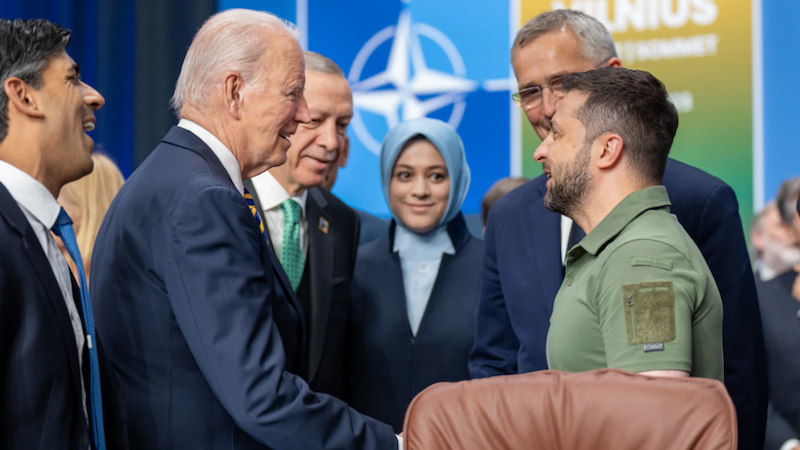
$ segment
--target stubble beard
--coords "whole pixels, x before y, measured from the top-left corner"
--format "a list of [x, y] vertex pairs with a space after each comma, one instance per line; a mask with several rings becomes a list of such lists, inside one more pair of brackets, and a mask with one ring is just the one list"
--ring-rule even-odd
[[544, 206], [551, 211], [573, 218], [584, 209], [591, 183], [591, 177], [589, 172], [590, 146], [587, 145], [581, 150], [572, 163], [554, 167], [551, 176], [554, 180], [544, 196]]

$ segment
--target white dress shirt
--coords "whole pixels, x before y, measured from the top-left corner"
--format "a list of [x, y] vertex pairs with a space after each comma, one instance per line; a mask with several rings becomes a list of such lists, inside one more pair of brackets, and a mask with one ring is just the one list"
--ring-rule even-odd
[[280, 206], [284, 201], [291, 198], [297, 202], [301, 208], [300, 233], [300, 246], [305, 258], [308, 254], [308, 221], [306, 211], [307, 198], [308, 192], [304, 191], [295, 197], [290, 197], [289, 193], [284, 189], [271, 173], [265, 172], [251, 179], [263, 210], [262, 214], [266, 223], [275, 253], [280, 259], [284, 230], [284, 214]]
[[[69, 267], [50, 232], [59, 216], [61, 208], [53, 196], [44, 185], [23, 171], [8, 163], [0, 160], [0, 182], [5, 186], [28, 220], [48, 260], [66, 305], [76, 342], [79, 367], [82, 367], [84, 346], [86, 338], [82, 323], [74, 300]], [[81, 391], [84, 414], [87, 415], [86, 404], [86, 395], [83, 380], [83, 373], [81, 369]]]
[[216, 137], [211, 133], [199, 125], [187, 119], [181, 119], [178, 124], [178, 127], [185, 129], [191, 132], [205, 143], [212, 151], [222, 164], [239, 193], [243, 196], [244, 192], [241, 170], [239, 163], [231, 151]]
[[570, 250], [567, 248], [572, 227], [573, 223], [574, 223], [572, 219], [566, 216], [561, 215], [560, 225], [561, 247], [561, 255], [562, 265], [564, 265], [566, 260], [567, 252]]

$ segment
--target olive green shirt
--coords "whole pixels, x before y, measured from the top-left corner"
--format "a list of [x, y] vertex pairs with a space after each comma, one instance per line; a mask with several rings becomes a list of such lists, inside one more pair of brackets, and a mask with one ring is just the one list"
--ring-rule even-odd
[[664, 186], [653, 186], [630, 194], [621, 202], [577, 245], [568, 252], [564, 280], [555, 300], [547, 342], [547, 358], [550, 369], [577, 372], [609, 367], [634, 372], [657, 370], [680, 370], [689, 372], [692, 376], [723, 380], [722, 325], [722, 302], [716, 283], [699, 249], [669, 209], [670, 203]]

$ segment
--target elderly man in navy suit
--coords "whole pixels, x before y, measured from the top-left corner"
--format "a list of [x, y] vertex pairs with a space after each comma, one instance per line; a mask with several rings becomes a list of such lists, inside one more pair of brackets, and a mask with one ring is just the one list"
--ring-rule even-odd
[[182, 119], [124, 185], [109, 210], [97, 238], [93, 262], [92, 286], [101, 337], [108, 340], [108, 353], [130, 402], [128, 410], [131, 449], [258, 449], [293, 450], [336, 449], [398, 449], [398, 441], [390, 426], [362, 415], [331, 396], [314, 393], [296, 373], [303, 360], [305, 322], [303, 310], [264, 234], [264, 223], [242, 181], [285, 162], [291, 139], [299, 124], [311, 120], [303, 94], [305, 79], [303, 54], [294, 28], [269, 13], [229, 9], [210, 18], [197, 33], [184, 61], [172, 102]]
[[[564, 256], [583, 236], [583, 231], [568, 218], [547, 210], [543, 203], [547, 178], [543, 175], [504, 196], [490, 210], [485, 235], [484, 274], [476, 328], [475, 343], [470, 359], [470, 371], [473, 378], [547, 369], [545, 346], [554, 299], [562, 281]], [[669, 159], [663, 180], [672, 203], [672, 211], [701, 250], [717, 282], [724, 306], [723, 341], [726, 386], [737, 409], [739, 428], [739, 449], [761, 449], [764, 441], [767, 399], [764, 347], [757, 296], [735, 195], [732, 189], [721, 180], [688, 165]], [[518, 33], [510, 54], [520, 90], [513, 98], [523, 109], [537, 134], [544, 139], [550, 131], [550, 121], [563, 94], [561, 81], [565, 75], [601, 67], [621, 66], [611, 34], [596, 20], [577, 11], [559, 10], [543, 14], [531, 20]]]

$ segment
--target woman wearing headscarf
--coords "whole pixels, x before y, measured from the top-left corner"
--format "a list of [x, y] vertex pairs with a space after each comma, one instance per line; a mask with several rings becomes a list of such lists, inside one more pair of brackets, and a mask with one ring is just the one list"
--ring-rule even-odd
[[467, 361], [473, 342], [474, 316], [479, 296], [484, 243], [469, 233], [460, 210], [466, 197], [470, 182], [470, 173], [461, 139], [453, 128], [439, 120], [423, 118], [406, 122], [390, 130], [383, 143], [380, 157], [381, 177], [385, 197], [393, 216], [388, 232], [384, 237], [360, 247], [354, 271], [349, 350], [349, 402], [355, 409], [393, 426], [396, 432], [401, 431], [406, 409], [414, 396], [435, 382], [464, 380], [469, 377]]

